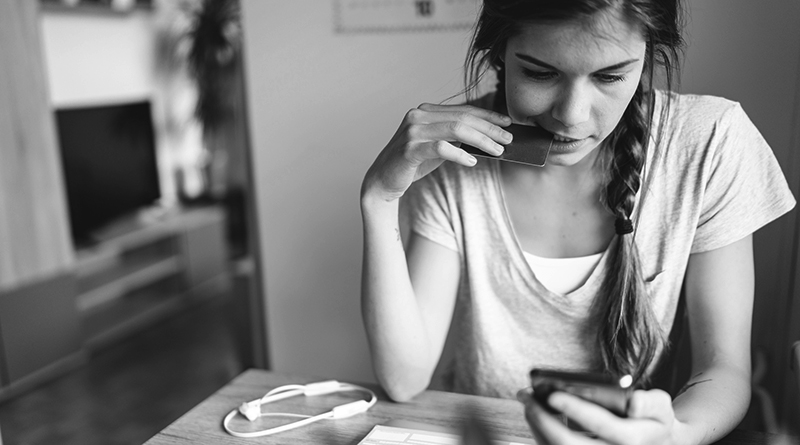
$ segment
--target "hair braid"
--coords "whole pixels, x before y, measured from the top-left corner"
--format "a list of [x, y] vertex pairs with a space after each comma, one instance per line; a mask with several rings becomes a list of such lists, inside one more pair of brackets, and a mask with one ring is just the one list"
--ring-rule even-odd
[[639, 190], [641, 183], [641, 172], [645, 156], [643, 144], [648, 123], [648, 118], [645, 111], [643, 102], [644, 96], [643, 87], [640, 82], [619, 124], [608, 140], [608, 147], [612, 152], [609, 168], [610, 177], [605, 190], [605, 198], [608, 207], [617, 218], [631, 218], [636, 194]]
[[[633, 236], [619, 236], [614, 247], [610, 252], [610, 270], [618, 272], [608, 274], [603, 285], [604, 289], [596, 303], [596, 315], [600, 318], [598, 340], [605, 368], [615, 375], [632, 374], [636, 383], [642, 383], [648, 367], [655, 357], [659, 344], [663, 339], [652, 309], [642, 276], [638, 253]], [[646, 141], [651, 118], [645, 100], [652, 92], [646, 92], [640, 83], [616, 130], [609, 138], [607, 148], [610, 152], [609, 169], [610, 176], [605, 189], [605, 202], [610, 211], [619, 219], [628, 219], [632, 218], [636, 195], [642, 183], [641, 175], [646, 153]]]

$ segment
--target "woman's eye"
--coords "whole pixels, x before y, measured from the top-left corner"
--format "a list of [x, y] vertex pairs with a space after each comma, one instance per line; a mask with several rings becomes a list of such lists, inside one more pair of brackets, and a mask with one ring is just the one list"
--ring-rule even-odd
[[545, 81], [554, 79], [558, 75], [554, 72], [550, 71], [539, 71], [531, 70], [523, 67], [523, 72], [525, 76], [531, 79], [538, 81]]
[[625, 79], [625, 75], [619, 74], [596, 74], [596, 79], [603, 83], [611, 84], [624, 81]]

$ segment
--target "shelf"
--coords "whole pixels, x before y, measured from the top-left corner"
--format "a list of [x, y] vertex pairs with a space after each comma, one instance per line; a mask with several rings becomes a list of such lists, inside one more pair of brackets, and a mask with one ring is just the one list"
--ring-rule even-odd
[[133, 272], [145, 265], [163, 259], [179, 255], [181, 249], [176, 240], [175, 234], [163, 234], [160, 238], [152, 240], [143, 244], [124, 247], [117, 245], [108, 245], [96, 251], [90, 256], [83, 255], [76, 268], [76, 275], [79, 281], [79, 292], [84, 292], [100, 286], [116, 279], [121, 275]]
[[229, 276], [218, 276], [205, 283], [200, 289], [186, 290], [178, 278], [173, 277], [134, 292], [110, 304], [102, 306], [91, 312], [84, 315], [82, 322], [82, 332], [85, 347], [90, 351], [96, 351], [145, 328], [178, 313], [194, 304], [213, 298], [217, 298], [230, 288]]
[[169, 257], [152, 264], [129, 266], [111, 271], [117, 278], [98, 287], [80, 292], [76, 300], [77, 307], [80, 312], [88, 311], [123, 297], [126, 293], [160, 280], [179, 273], [181, 269], [180, 260], [176, 257]]
[[225, 240], [225, 213], [220, 207], [161, 210], [143, 213], [116, 221], [94, 235], [98, 242], [95, 246], [79, 251], [76, 269], [77, 287], [76, 307], [79, 314], [84, 345], [89, 350], [102, 347], [175, 313], [193, 302], [224, 293], [230, 287], [230, 277], [227, 247]]
[[89, 258], [95, 251], [114, 249], [121, 251], [153, 242], [157, 239], [172, 236], [176, 233], [190, 231], [196, 228], [216, 224], [224, 224], [225, 219], [224, 212], [217, 206], [180, 209], [175, 209], [145, 212], [137, 216], [123, 218], [112, 223], [92, 235], [98, 241], [99, 245], [78, 252], [79, 260]]

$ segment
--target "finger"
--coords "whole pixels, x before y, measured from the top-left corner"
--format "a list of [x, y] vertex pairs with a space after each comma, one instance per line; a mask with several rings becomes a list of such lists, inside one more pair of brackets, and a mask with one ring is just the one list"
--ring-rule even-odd
[[477, 163], [477, 159], [463, 150], [445, 141], [434, 141], [426, 144], [424, 149], [419, 151], [417, 162], [421, 163], [430, 160], [441, 159], [457, 163], [469, 167], [473, 166]]
[[501, 144], [509, 144], [513, 139], [511, 133], [492, 123], [465, 112], [452, 111], [429, 113], [411, 110], [407, 116], [407, 134], [413, 140], [446, 140], [463, 142], [474, 146], [493, 155], [499, 155], [504, 149]]
[[655, 420], [666, 423], [674, 418], [674, 414], [671, 397], [667, 392], [657, 389], [647, 391], [641, 390], [634, 391], [630, 400], [628, 410], [628, 416], [632, 418], [646, 418]]
[[516, 399], [520, 402], [526, 405], [532, 401], [533, 387], [527, 387], [519, 390], [516, 394]]
[[531, 398], [526, 405], [525, 415], [528, 422], [534, 435], [537, 439], [537, 443], [542, 444], [598, 444], [599, 442], [571, 430], [567, 427], [558, 419], [549, 413], [540, 405], [536, 401]]
[[465, 112], [493, 123], [499, 126], [505, 126], [509, 125], [513, 122], [510, 117], [506, 115], [490, 110], [466, 104], [456, 105], [442, 105], [423, 103], [418, 108], [425, 111], [440, 112]]
[[484, 133], [497, 142], [505, 144], [510, 143], [513, 138], [512, 134], [502, 128], [511, 123], [510, 117], [488, 110], [467, 105], [459, 106], [450, 106], [423, 104], [418, 108], [409, 111], [406, 116], [406, 121], [412, 124], [452, 121], [462, 122]]
[[496, 142], [485, 133], [467, 124], [460, 121], [445, 121], [443, 122], [429, 124], [419, 133], [433, 137], [437, 136], [446, 140], [470, 145], [479, 149], [491, 155], [498, 156], [502, 154], [504, 150], [504, 146]]
[[625, 421], [601, 406], [564, 392], [554, 392], [548, 399], [548, 404], [554, 409], [564, 414], [572, 421], [576, 422], [585, 430], [613, 443], [625, 443], [628, 439], [625, 426]]

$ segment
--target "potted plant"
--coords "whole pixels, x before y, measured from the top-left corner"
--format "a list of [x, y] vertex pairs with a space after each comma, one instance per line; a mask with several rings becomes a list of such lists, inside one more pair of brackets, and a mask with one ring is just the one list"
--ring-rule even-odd
[[209, 198], [216, 200], [224, 198], [235, 178], [231, 177], [231, 157], [243, 150], [231, 153], [244, 144], [242, 127], [244, 119], [243, 112], [243, 94], [241, 64], [241, 36], [239, 0], [200, 0], [187, 4], [190, 23], [185, 36], [188, 47], [186, 58], [189, 73], [196, 83], [197, 97], [195, 116], [202, 126], [204, 146], [206, 157], [206, 172]]

